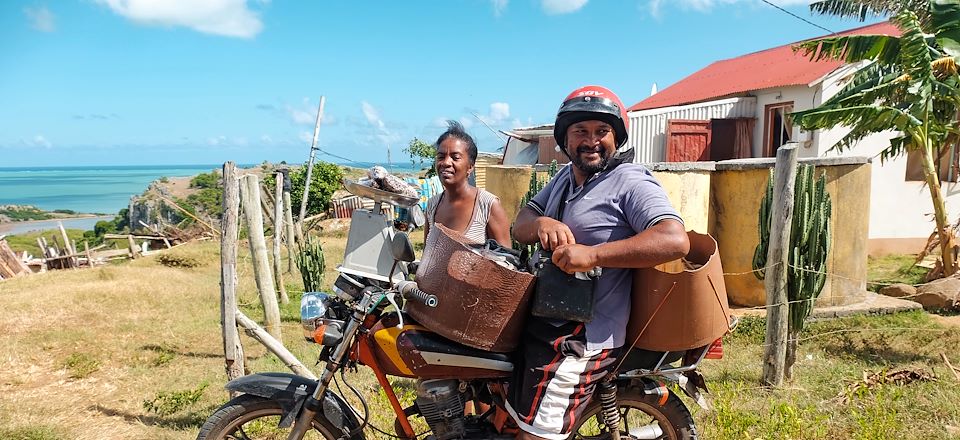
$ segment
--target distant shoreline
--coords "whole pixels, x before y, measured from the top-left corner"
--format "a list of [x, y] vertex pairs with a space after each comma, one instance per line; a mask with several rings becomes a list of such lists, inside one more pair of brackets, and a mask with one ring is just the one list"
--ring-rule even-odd
[[[46, 222], [56, 226], [56, 222], [74, 222], [86, 220], [112, 220], [116, 215], [81, 214], [71, 216], [53, 218], [49, 219], [20, 221], [0, 222], [0, 235], [15, 235], [23, 232], [9, 233], [15, 230], [26, 232], [37, 230], [41, 231], [44, 230], [54, 229], [56, 227], [42, 227]], [[36, 229], [30, 228], [33, 226], [42, 226]], [[66, 226], [65, 229], [72, 229]]]

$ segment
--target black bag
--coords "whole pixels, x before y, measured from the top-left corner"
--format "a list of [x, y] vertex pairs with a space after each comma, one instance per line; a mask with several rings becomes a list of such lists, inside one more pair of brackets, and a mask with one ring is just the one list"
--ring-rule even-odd
[[531, 314], [538, 317], [582, 322], [589, 322], [593, 317], [594, 288], [597, 277], [581, 273], [577, 274], [569, 274], [563, 271], [552, 262], [549, 252], [543, 251], [539, 260], [535, 264], [534, 270], [537, 276], [535, 291], [531, 307]]

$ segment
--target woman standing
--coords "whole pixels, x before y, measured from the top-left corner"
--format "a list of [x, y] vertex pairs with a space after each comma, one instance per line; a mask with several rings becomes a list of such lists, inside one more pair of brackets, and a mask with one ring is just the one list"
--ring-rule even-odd
[[482, 189], [477, 188], [469, 184], [468, 177], [473, 170], [478, 153], [476, 145], [472, 137], [466, 132], [461, 124], [455, 121], [448, 121], [448, 128], [438, 139], [436, 143], [435, 170], [445, 190], [430, 198], [427, 205], [425, 231], [424, 238], [428, 237], [431, 228], [436, 222], [462, 234], [467, 240], [478, 243], [483, 243], [488, 239], [493, 239], [508, 248], [511, 244], [508, 219], [498, 197]]

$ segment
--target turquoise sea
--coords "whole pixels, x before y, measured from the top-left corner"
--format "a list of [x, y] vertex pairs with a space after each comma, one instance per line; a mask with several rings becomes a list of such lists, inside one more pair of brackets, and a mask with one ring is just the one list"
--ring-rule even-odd
[[[114, 214], [128, 206], [131, 197], [142, 193], [151, 182], [164, 176], [171, 177], [189, 176], [222, 168], [222, 164], [214, 165], [138, 165], [116, 166], [36, 167], [0, 167], [0, 204], [32, 205], [44, 210], [68, 209], [76, 212]], [[388, 167], [392, 172], [412, 172], [414, 167], [409, 162]], [[374, 164], [357, 162], [347, 165], [355, 167], [368, 167]], [[251, 165], [239, 165], [247, 168]]]

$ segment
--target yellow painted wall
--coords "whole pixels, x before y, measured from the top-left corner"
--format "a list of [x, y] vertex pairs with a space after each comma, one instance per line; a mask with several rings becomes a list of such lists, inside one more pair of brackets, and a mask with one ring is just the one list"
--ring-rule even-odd
[[531, 166], [518, 166], [488, 165], [485, 172], [486, 176], [485, 189], [493, 194], [498, 196], [510, 222], [513, 223], [520, 209], [520, 202], [528, 190], [530, 182], [530, 177], [533, 170]]
[[653, 171], [652, 173], [661, 184], [668, 196], [673, 207], [678, 210], [684, 221], [686, 229], [708, 234], [710, 202], [710, 191], [711, 171], [689, 170], [691, 171]]
[[[714, 173], [711, 185], [712, 220], [710, 229], [717, 240], [723, 265], [728, 296], [731, 302], [743, 306], [762, 306], [767, 302], [763, 282], [752, 273], [753, 253], [759, 241], [758, 222], [758, 210], [769, 173], [768, 167], [739, 170], [722, 170]], [[844, 305], [861, 301], [865, 294], [866, 266], [869, 213], [870, 164], [818, 166], [817, 173], [826, 172], [828, 192], [831, 196], [833, 209], [831, 248], [827, 258], [827, 282], [815, 306]]]

